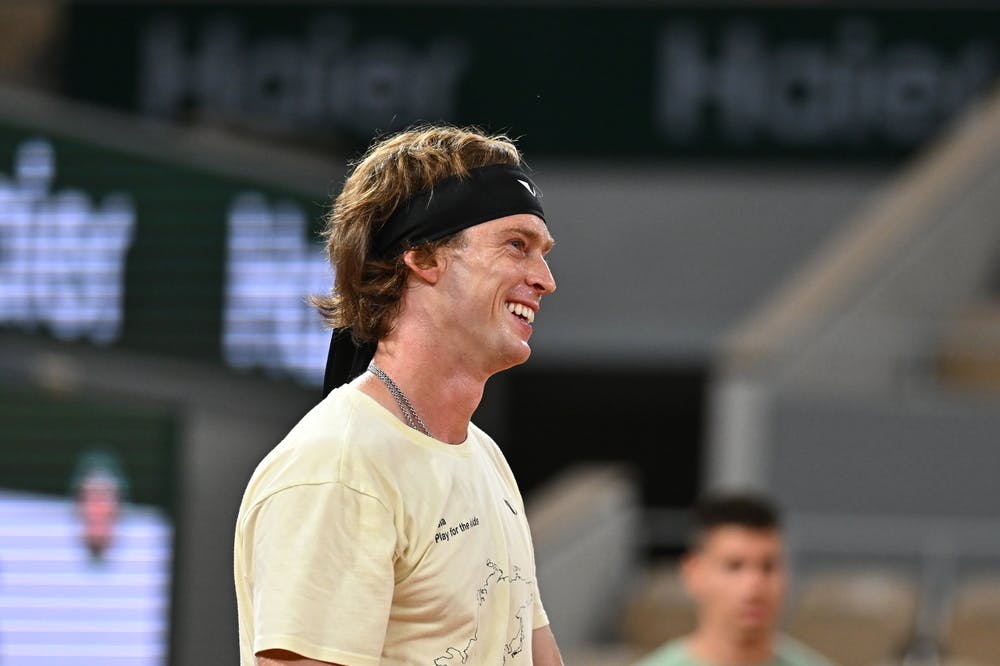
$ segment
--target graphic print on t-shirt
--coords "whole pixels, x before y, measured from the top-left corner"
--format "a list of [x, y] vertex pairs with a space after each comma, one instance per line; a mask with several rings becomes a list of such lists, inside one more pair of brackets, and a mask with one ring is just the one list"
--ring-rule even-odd
[[485, 567], [489, 572], [484, 582], [475, 592], [477, 600], [476, 622], [471, 637], [465, 642], [464, 647], [448, 647], [443, 655], [434, 660], [434, 666], [450, 666], [467, 663], [472, 649], [478, 638], [480, 623], [482, 619], [481, 612], [488, 600], [492, 590], [499, 585], [522, 586], [526, 589], [521, 604], [514, 613], [515, 628], [505, 644], [503, 663], [516, 660], [529, 644], [525, 616], [532, 606], [535, 598], [535, 581], [520, 576], [520, 567], [514, 565], [512, 574], [508, 575], [492, 560], [487, 560]]

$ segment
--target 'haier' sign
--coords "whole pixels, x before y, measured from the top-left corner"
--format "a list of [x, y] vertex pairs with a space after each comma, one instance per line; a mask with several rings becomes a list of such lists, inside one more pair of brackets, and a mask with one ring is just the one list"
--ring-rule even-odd
[[418, 122], [445, 121], [475, 125], [516, 135], [529, 156], [626, 157], [735, 157], [845, 159], [899, 157], [924, 143], [971, 99], [985, 91], [1000, 70], [1000, 9], [846, 9], [813, 6], [661, 7], [588, 3], [585, 7], [553, 5], [430, 7], [410, 3], [344, 4], [328, 7], [310, 3], [144, 3], [140, 6], [71, 4], [65, 76], [67, 92], [91, 100], [179, 121], [220, 123], [254, 132], [263, 131], [353, 154], [378, 134]]
[[689, 145], [713, 134], [719, 140], [742, 146], [766, 139], [785, 146], [833, 145], [842, 142], [855, 147], [875, 138], [903, 147], [918, 143], [992, 80], [996, 63], [996, 48], [990, 39], [972, 39], [949, 50], [927, 41], [892, 42], [885, 40], [876, 21], [860, 17], [834, 21], [829, 38], [772, 41], [765, 27], [748, 20], [725, 21], [714, 30], [690, 21], [667, 22], [660, 36], [656, 64], [657, 91], [655, 112], [658, 130], [671, 141]]
[[262, 122], [283, 129], [311, 129], [338, 126], [368, 134], [374, 126], [386, 126], [397, 116], [408, 118], [437, 118], [455, 115], [456, 86], [467, 65], [467, 48], [451, 39], [436, 39], [422, 47], [412, 47], [402, 39], [362, 39], [350, 21], [330, 14], [303, 28], [302, 34], [252, 36], [237, 15], [222, 14], [191, 30], [169, 15], [159, 16], [146, 24], [140, 36], [139, 105], [142, 111], [160, 116], [175, 117], [193, 108], [200, 117]]

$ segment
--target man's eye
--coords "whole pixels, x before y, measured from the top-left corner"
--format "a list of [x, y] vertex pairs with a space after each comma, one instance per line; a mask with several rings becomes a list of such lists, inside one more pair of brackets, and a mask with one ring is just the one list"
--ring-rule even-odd
[[509, 241], [510, 245], [520, 250], [524, 250], [526, 247], [525, 241], [518, 239], [513, 239]]

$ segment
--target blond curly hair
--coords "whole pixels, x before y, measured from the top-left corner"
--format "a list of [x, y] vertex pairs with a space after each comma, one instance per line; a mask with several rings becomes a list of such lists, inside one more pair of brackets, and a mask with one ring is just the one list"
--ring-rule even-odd
[[[522, 165], [523, 160], [512, 140], [502, 134], [488, 135], [475, 127], [431, 126], [424, 125], [406, 130], [375, 142], [352, 169], [326, 218], [324, 233], [329, 259], [335, 270], [335, 282], [329, 295], [311, 298], [329, 328], [349, 328], [358, 342], [375, 342], [389, 333], [395, 323], [408, 273], [402, 255], [386, 259], [373, 258], [371, 248], [372, 238], [399, 207], [409, 199], [447, 177], [466, 174], [471, 169], [496, 164]], [[462, 231], [447, 237], [411, 246], [418, 252], [417, 261], [428, 265], [441, 247], [453, 246], [461, 242]]]

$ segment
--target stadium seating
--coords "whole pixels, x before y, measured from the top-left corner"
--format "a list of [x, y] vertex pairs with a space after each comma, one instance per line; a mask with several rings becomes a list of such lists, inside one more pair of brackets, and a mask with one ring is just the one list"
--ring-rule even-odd
[[919, 601], [917, 584], [896, 570], [860, 567], [816, 571], [802, 577], [789, 609], [787, 628], [790, 634], [828, 657], [841, 666], [869, 666], [880, 663], [900, 663], [900, 658], [913, 633]]
[[648, 566], [636, 582], [622, 616], [621, 633], [622, 639], [644, 652], [650, 651], [669, 640], [690, 632], [695, 626], [695, 611], [692, 601], [687, 597], [680, 580], [677, 562], [671, 559], [664, 559]]
[[986, 664], [1000, 664], [1000, 574], [973, 576], [961, 582], [956, 588], [947, 612], [942, 631], [942, 641], [945, 653], [951, 658]]

